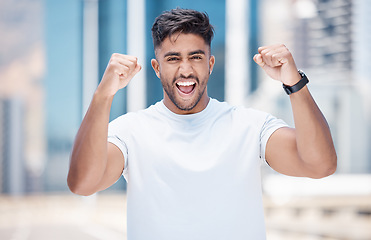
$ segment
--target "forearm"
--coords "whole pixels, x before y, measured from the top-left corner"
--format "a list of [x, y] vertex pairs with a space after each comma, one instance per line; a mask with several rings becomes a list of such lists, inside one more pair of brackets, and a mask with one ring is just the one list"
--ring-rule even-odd
[[314, 171], [323, 172], [324, 174], [331, 173], [336, 170], [336, 163], [337, 159], [329, 127], [323, 115], [311, 95], [307, 87], [305, 87], [297, 92], [290, 95], [290, 99], [292, 107], [295, 125], [296, 139], [297, 148], [300, 159], [310, 168], [314, 169]]
[[107, 137], [108, 133], [109, 115], [113, 98], [119, 89], [126, 87], [130, 80], [141, 70], [141, 66], [137, 62], [137, 57], [114, 53], [111, 57], [101, 81], [93, 97], [92, 101], [79, 129], [76, 137], [71, 156], [70, 168], [67, 181], [69, 187], [72, 192], [83, 195], [89, 195], [112, 184], [123, 168], [122, 159], [112, 152], [119, 152], [111, 149], [108, 156]]
[[107, 160], [107, 139], [110, 109], [113, 97], [105, 97], [96, 92], [93, 98], [89, 108], [82, 122], [74, 143], [70, 161], [70, 168], [67, 181], [68, 181], [68, 185], [72, 192], [79, 194], [86, 195], [96, 192], [97, 189], [105, 171]]

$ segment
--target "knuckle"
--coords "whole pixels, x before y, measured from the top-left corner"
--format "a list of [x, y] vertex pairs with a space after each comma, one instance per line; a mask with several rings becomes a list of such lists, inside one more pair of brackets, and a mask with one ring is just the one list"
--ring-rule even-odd
[[117, 63], [117, 59], [115, 57], [111, 57], [111, 60], [110, 58], [109, 63], [111, 65], [115, 65], [113, 64]]
[[135, 62], [131, 62], [131, 61], [127, 64], [130, 69], [135, 68], [136, 64]]
[[271, 58], [273, 55], [273, 53], [271, 52], [267, 52], [264, 54], [267, 58]]
[[113, 67], [117, 67], [118, 66], [118, 62], [114, 59], [111, 59], [109, 63], [109, 65]]
[[130, 61], [130, 65], [134, 67], [136, 66], [138, 60], [137, 57], [132, 57], [128, 60]]
[[111, 56], [110, 61], [117, 61], [118, 62], [121, 58], [122, 60], [122, 56], [124, 55], [117, 53], [113, 53]]
[[288, 51], [287, 51], [283, 53], [283, 56], [286, 58], [291, 57], [291, 53]]
[[113, 53], [112, 56], [112, 57], [116, 58], [120, 56], [122, 54], [117, 53]]
[[127, 66], [122, 66], [122, 70], [126, 72], [130, 70], [131, 69]]

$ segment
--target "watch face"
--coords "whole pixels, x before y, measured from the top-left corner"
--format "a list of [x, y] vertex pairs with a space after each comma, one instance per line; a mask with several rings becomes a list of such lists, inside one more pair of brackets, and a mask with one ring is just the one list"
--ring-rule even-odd
[[298, 71], [302, 78], [305, 77], [305, 73], [303, 71], [299, 69]]

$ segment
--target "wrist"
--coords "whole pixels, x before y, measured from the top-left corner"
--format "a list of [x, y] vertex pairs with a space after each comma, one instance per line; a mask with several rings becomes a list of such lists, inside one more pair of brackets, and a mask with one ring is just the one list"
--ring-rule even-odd
[[112, 101], [114, 97], [114, 94], [111, 94], [106, 91], [103, 91], [105, 90], [99, 88], [99, 85], [98, 87], [94, 93], [93, 98], [100, 101]]
[[294, 72], [294, 73], [290, 79], [284, 79], [286, 80], [281, 82], [286, 86], [287, 86], [291, 87], [295, 85], [300, 81], [302, 77], [299, 71], [301, 70], [298, 70]]

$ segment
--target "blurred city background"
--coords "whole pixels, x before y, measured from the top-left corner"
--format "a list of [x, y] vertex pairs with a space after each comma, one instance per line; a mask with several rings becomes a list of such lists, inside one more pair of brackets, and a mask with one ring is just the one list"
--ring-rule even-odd
[[146, 0], [0, 0], [0, 240], [88, 239], [126, 239], [125, 194], [125, 182], [123, 178], [109, 189], [89, 197], [76, 196], [69, 192], [66, 182], [71, 148], [80, 123], [112, 53], [119, 52], [137, 56], [143, 69], [127, 88], [116, 94], [112, 107], [111, 120], [127, 112], [144, 108], [162, 99], [162, 88], [150, 65], [150, 59], [154, 57], [150, 28], [155, 18], [163, 11], [178, 7], [207, 11], [216, 31], [211, 51], [216, 58], [216, 65], [209, 81], [208, 91], [211, 97], [237, 105], [243, 105], [270, 112], [293, 126], [289, 100], [279, 83], [267, 78], [251, 59], [259, 46], [283, 43], [291, 50], [299, 68], [306, 72], [310, 80], [309, 88], [328, 121], [332, 132], [338, 156], [338, 169], [335, 175], [319, 180], [281, 176], [263, 165], [263, 188], [268, 240], [305, 239], [371, 240], [371, 60], [371, 0]]

